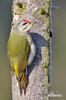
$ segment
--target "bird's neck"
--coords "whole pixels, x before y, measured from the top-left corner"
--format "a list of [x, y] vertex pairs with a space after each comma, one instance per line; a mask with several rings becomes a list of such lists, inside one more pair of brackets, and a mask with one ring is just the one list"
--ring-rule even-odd
[[16, 28], [15, 28], [12, 33], [14, 33], [21, 36], [25, 36], [25, 38], [28, 34], [29, 36], [30, 31], [23, 31], [19, 30]]

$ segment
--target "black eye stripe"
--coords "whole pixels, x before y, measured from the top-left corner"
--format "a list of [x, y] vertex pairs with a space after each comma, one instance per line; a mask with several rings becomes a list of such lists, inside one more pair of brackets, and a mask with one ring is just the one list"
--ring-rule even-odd
[[26, 25], [28, 23], [23, 23], [23, 25]]

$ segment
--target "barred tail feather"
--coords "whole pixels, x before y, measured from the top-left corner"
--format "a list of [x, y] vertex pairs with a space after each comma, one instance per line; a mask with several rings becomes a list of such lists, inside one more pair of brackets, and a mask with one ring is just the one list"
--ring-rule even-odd
[[24, 91], [24, 95], [26, 95], [26, 89], [29, 82], [28, 83], [28, 79], [26, 73], [23, 73], [23, 74], [19, 82], [20, 94], [21, 96], [22, 94], [23, 89]]

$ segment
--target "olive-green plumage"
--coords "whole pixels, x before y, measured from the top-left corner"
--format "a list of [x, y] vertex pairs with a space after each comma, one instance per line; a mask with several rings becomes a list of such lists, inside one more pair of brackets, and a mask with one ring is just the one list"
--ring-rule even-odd
[[16, 76], [17, 80], [19, 84], [20, 92], [20, 94], [22, 94], [22, 90], [24, 90], [24, 94], [26, 94], [26, 88], [28, 84], [27, 71], [27, 65], [30, 65], [32, 62], [35, 56], [36, 50], [35, 45], [29, 32], [30, 30], [30, 29], [35, 22], [30, 22], [29, 20], [25, 20], [21, 21], [23, 20], [19, 21], [19, 19], [14, 25], [13, 31], [10, 33], [10, 36], [8, 40], [7, 47], [7, 51], [9, 59], [10, 69], [11, 67], [11, 72], [15, 72], [14, 73]]
[[12, 56], [10, 57], [15, 57], [19, 55], [20, 54], [22, 54], [22, 58], [24, 55], [25, 57], [26, 49], [29, 48], [29, 44], [26, 38], [23, 36], [17, 35], [19, 34], [12, 33], [12, 34], [9, 39], [8, 42], [7, 49], [8, 47], [8, 55]]
[[30, 52], [30, 46], [28, 41], [26, 37], [19, 35], [15, 33], [12, 33], [9, 38], [7, 45], [7, 49], [10, 62], [11, 69], [14, 70], [15, 73], [18, 80], [19, 86], [21, 90], [20, 91], [21, 93], [23, 88], [25, 93], [26, 90], [25, 90], [28, 83], [27, 80], [26, 71], [25, 71], [27, 66], [29, 54]]

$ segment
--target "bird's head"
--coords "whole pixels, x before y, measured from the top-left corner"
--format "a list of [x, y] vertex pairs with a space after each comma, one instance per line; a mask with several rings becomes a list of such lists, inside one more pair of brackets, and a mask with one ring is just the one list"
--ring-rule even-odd
[[28, 20], [24, 20], [19, 22], [18, 22], [16, 26], [16, 27], [20, 32], [24, 32], [22, 31], [26, 32], [29, 31], [31, 27], [35, 22], [31, 22]]

